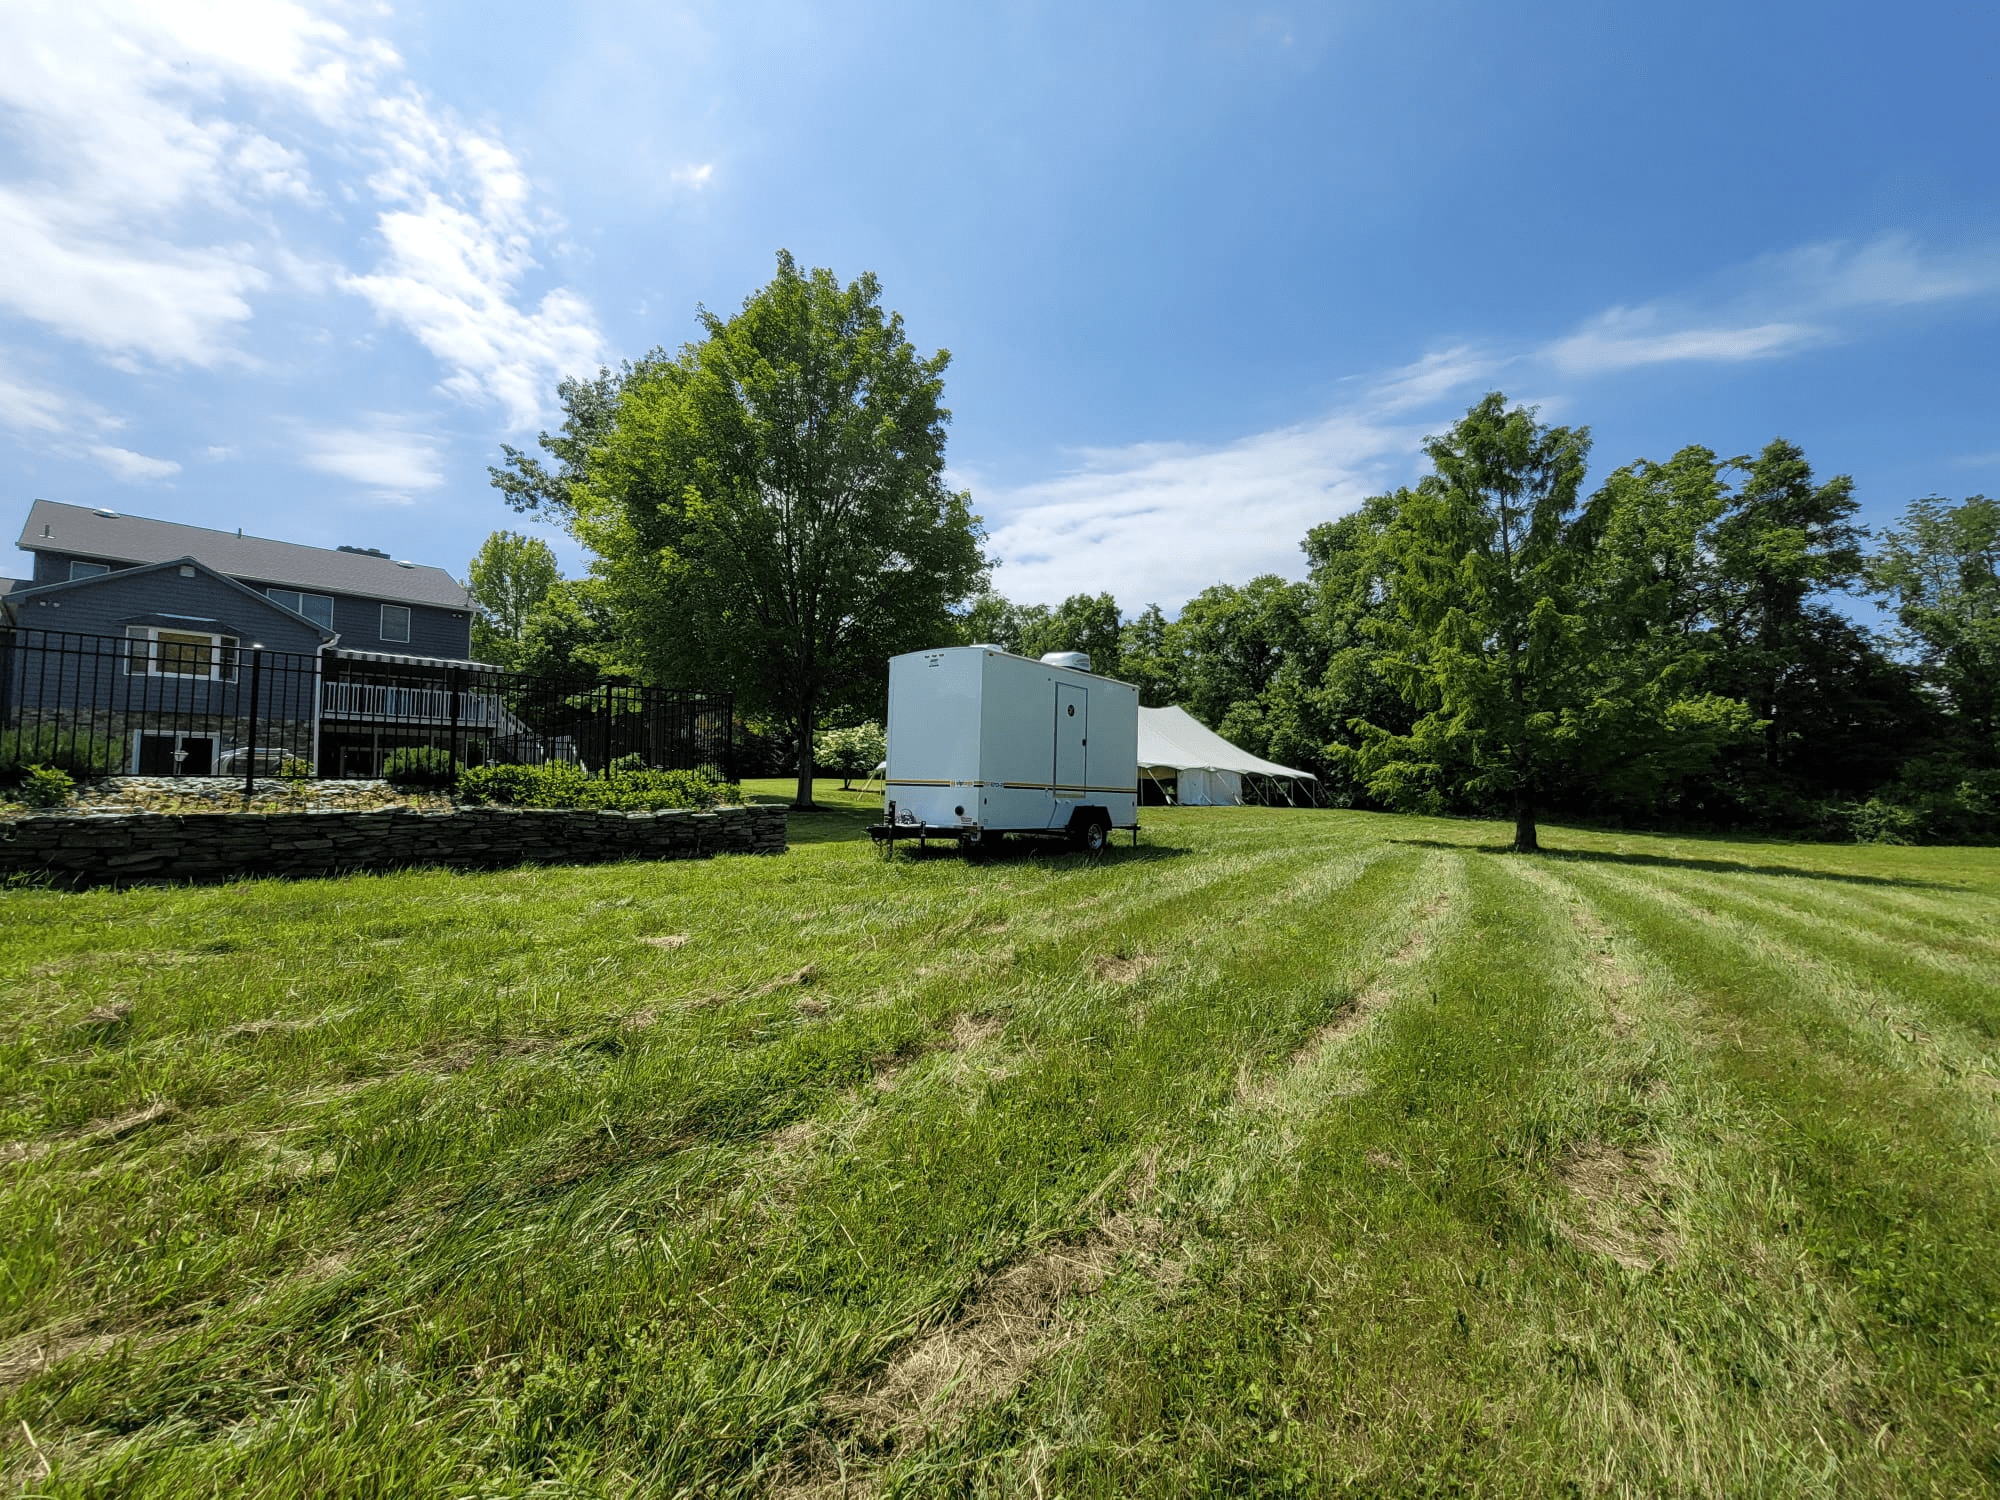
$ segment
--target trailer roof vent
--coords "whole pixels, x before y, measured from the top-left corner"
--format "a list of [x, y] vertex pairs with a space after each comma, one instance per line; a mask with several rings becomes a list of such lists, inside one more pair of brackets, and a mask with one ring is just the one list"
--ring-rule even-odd
[[1045, 653], [1040, 659], [1042, 663], [1055, 666], [1075, 669], [1087, 672], [1091, 670], [1091, 658], [1087, 652], [1066, 651]]

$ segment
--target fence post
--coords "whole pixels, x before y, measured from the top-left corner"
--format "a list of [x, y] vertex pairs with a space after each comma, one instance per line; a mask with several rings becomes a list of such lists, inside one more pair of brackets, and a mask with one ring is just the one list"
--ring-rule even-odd
[[607, 681], [604, 686], [604, 727], [602, 740], [601, 775], [608, 778], [610, 769], [612, 745], [613, 685]]
[[446, 683], [450, 706], [450, 760], [455, 765], [458, 760], [460, 699], [459, 686], [461, 680], [459, 667], [446, 667]]
[[255, 765], [257, 752], [257, 738], [262, 648], [253, 645], [251, 656], [249, 711], [244, 795], [247, 799], [254, 794]]

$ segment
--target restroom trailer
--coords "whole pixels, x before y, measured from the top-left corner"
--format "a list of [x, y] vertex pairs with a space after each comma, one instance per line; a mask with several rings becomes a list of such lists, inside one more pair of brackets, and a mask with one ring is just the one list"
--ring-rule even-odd
[[1093, 852], [1107, 846], [1113, 828], [1137, 829], [1137, 688], [1089, 671], [1087, 655], [1062, 652], [1036, 661], [986, 644], [911, 653], [890, 660], [884, 821], [869, 830], [875, 839], [951, 838], [970, 850], [1009, 834], [1060, 835]]

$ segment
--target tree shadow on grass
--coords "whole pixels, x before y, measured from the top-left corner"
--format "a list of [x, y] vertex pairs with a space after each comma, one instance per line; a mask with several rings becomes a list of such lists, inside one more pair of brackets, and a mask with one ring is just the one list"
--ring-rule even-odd
[[867, 826], [880, 820], [881, 812], [877, 809], [824, 807], [812, 812], [787, 812], [787, 842], [791, 847], [829, 843], [867, 841]]
[[1173, 845], [1143, 843], [1135, 847], [1125, 843], [1115, 843], [1099, 855], [1086, 854], [1059, 838], [1010, 837], [997, 846], [982, 847], [976, 851], [962, 850], [954, 840], [931, 840], [921, 846], [914, 838], [896, 840], [893, 857], [927, 862], [940, 859], [964, 861], [984, 865], [1011, 865], [1035, 862], [1068, 862], [1112, 865], [1182, 858], [1193, 851]]
[[[1537, 855], [1525, 857], [1577, 863], [1601, 863], [1640, 867], [1653, 867], [1710, 873], [1804, 879], [1876, 887], [1959, 892], [1970, 888], [1962, 883], [1857, 874], [1773, 864], [1595, 850], [1543, 848]], [[1514, 851], [1506, 844], [1465, 844], [1429, 839], [1399, 839], [1395, 843], [1431, 849], [1451, 849], [1488, 854], [1512, 855]]]

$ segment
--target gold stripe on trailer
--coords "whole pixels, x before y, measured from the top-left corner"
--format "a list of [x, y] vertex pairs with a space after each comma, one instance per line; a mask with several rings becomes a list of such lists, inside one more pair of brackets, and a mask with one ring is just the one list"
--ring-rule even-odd
[[1063, 793], [1082, 792], [1086, 793], [1137, 794], [1136, 786], [1127, 787], [1115, 786], [1078, 786], [1062, 784], [1003, 782], [1002, 786], [1007, 789], [1040, 790]]
[[897, 778], [884, 783], [889, 786], [907, 786], [948, 787], [958, 784], [948, 780], [920, 780]]

